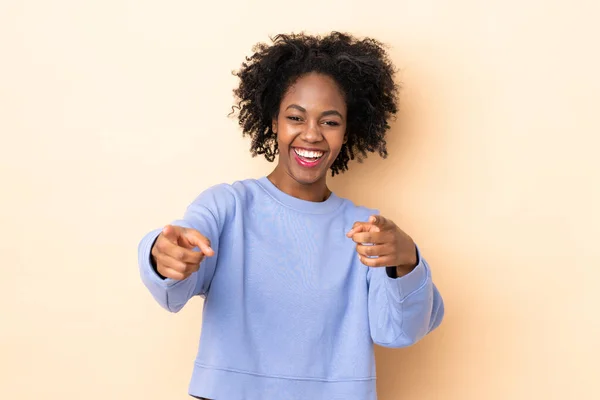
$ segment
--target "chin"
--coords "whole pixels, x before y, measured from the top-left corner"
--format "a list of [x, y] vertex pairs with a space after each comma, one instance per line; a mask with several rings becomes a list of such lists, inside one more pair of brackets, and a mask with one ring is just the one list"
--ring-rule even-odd
[[299, 183], [303, 185], [310, 185], [316, 183], [322, 179], [324, 177], [319, 176], [315, 177], [306, 177], [294, 176], [294, 179]]
[[310, 185], [318, 182], [326, 178], [329, 168], [323, 170], [321, 169], [312, 171], [310, 170], [298, 170], [298, 168], [290, 168], [290, 174], [294, 180], [301, 184], [306, 185]]

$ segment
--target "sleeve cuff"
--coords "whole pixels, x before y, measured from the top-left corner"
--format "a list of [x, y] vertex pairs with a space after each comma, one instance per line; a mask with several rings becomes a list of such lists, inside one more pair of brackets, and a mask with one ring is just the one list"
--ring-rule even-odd
[[400, 302], [404, 301], [408, 297], [412, 294], [422, 289], [430, 278], [429, 267], [417, 248], [418, 262], [417, 266], [409, 273], [399, 278], [395, 278], [389, 277], [387, 271], [381, 271], [384, 276], [388, 288], [396, 300]]

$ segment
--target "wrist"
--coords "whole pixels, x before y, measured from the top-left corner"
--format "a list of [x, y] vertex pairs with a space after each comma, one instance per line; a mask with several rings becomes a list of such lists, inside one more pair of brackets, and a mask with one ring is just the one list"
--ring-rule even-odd
[[416, 266], [417, 265], [413, 266], [409, 266], [411, 267], [403, 266], [397, 266], [396, 269], [396, 274], [398, 278], [402, 277], [408, 274], [414, 270]]
[[419, 256], [418, 251], [416, 245], [413, 244], [414, 249], [412, 258], [407, 263], [396, 266], [396, 271], [397, 277], [401, 277], [406, 275], [413, 271], [417, 266], [419, 263]]

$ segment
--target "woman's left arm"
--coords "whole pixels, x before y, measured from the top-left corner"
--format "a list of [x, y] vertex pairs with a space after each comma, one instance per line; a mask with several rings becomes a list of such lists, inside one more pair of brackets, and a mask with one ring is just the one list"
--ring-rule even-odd
[[389, 347], [405, 347], [416, 343], [440, 324], [444, 314], [444, 305], [440, 294], [432, 280], [430, 268], [412, 239], [393, 222], [379, 215], [369, 217], [369, 222], [356, 222], [348, 234], [357, 244], [356, 250], [362, 263], [370, 267], [367, 275], [368, 291], [368, 310], [371, 335], [374, 342], [379, 345]]

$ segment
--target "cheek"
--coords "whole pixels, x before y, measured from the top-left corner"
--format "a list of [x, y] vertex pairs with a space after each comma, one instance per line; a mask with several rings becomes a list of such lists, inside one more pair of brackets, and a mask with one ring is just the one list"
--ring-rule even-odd
[[289, 150], [294, 137], [290, 132], [288, 128], [287, 130], [284, 126], [280, 125], [277, 134], [277, 141], [279, 156], [282, 157], [288, 157]]
[[337, 155], [341, 149], [344, 143], [344, 133], [342, 132], [335, 132], [330, 135], [327, 139], [330, 149], [332, 153], [336, 158], [338, 156]]
[[289, 131], [284, 128], [280, 129], [277, 133], [277, 141], [282, 145], [289, 144], [291, 141], [291, 136], [289, 133]]

